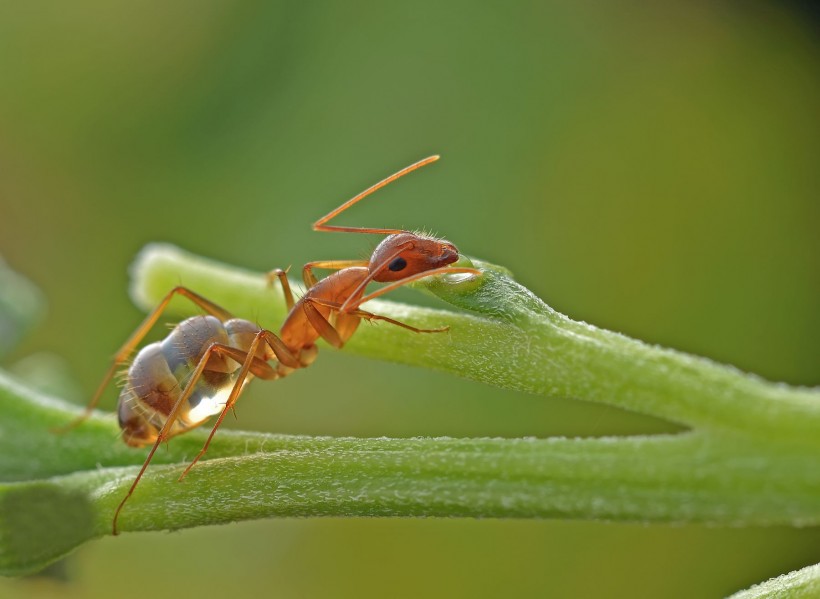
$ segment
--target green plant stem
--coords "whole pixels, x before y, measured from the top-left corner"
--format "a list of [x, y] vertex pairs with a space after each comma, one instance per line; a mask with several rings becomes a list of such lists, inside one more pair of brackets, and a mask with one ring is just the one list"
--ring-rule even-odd
[[[801, 445], [808, 450], [820, 451], [820, 391], [772, 383], [709, 360], [651, 345], [571, 319], [555, 311], [509, 277], [503, 269], [475, 261], [486, 272], [480, 280], [453, 284], [437, 279], [425, 287], [435, 295], [469, 313], [419, 308], [386, 301], [368, 303], [369, 310], [424, 328], [450, 326], [448, 334], [414, 335], [391, 325], [363, 326], [344, 349], [356, 354], [440, 370], [496, 386], [548, 396], [570, 397], [603, 403], [651, 415], [691, 427], [774, 442]], [[139, 306], [149, 310], [179, 281], [238, 314], [255, 317], [275, 330], [286, 314], [280, 289], [267, 287], [262, 273], [252, 273], [205, 260], [168, 245], [152, 245], [143, 250], [133, 269], [132, 295]], [[176, 314], [195, 314], [191, 306], [181, 302], [173, 304]]]
[[[797, 451], [772, 454], [763, 447], [723, 443], [696, 433], [667, 436], [614, 439], [367, 439], [298, 437], [222, 431], [216, 438], [208, 455], [180, 485], [175, 480], [205, 439], [202, 430], [175, 439], [160, 453], [121, 517], [120, 528], [127, 531], [173, 529], [273, 516], [425, 516], [598, 518], [607, 520], [733, 524], [815, 524], [820, 522], [820, 484], [814, 474], [820, 467], [820, 459]], [[145, 453], [117, 444], [114, 418], [97, 416], [67, 437], [50, 434], [47, 428], [70, 421], [77, 409], [43, 397], [0, 374], [0, 403], [4, 416], [0, 428], [0, 470], [7, 481], [0, 485], [0, 570], [8, 574], [34, 570], [86, 540], [110, 533], [113, 512], [128, 488]]]
[[727, 599], [816, 599], [820, 594], [820, 563], [772, 579], [732, 595]]
[[[433, 368], [509, 388], [594, 400], [674, 420], [693, 428], [682, 434], [611, 439], [341, 439], [219, 432], [208, 453], [181, 485], [174, 482], [205, 439], [202, 429], [173, 439], [155, 460], [120, 519], [121, 531], [162, 530], [272, 516], [403, 516], [554, 517], [651, 522], [700, 522], [729, 525], [820, 524], [820, 393], [775, 385], [710, 361], [651, 346], [577, 322], [554, 312], [497, 268], [479, 263], [485, 274], [459, 283], [439, 279], [425, 288], [471, 313], [424, 309], [387, 302], [371, 302], [369, 309], [424, 329], [450, 325], [449, 333], [418, 335], [390, 325], [363, 326], [348, 346], [351, 352]], [[96, 415], [68, 436], [55, 436], [47, 429], [70, 422], [78, 408], [42, 396], [0, 373], [0, 572], [10, 574], [34, 571], [88, 539], [110, 533], [112, 515], [147, 453], [119, 444], [114, 417]], [[135, 265], [133, 295], [147, 309], [180, 282], [240, 315], [271, 325], [281, 322], [285, 312], [280, 289], [266, 287], [264, 276], [209, 262], [169, 246], [149, 246]], [[195, 312], [184, 301], [173, 301], [171, 312], [180, 315]]]

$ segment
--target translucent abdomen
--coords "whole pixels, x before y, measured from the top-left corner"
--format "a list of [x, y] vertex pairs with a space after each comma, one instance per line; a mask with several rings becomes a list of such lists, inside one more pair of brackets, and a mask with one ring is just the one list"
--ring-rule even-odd
[[[154, 442], [198, 365], [213, 344], [229, 346], [247, 353], [259, 327], [248, 321], [235, 318], [224, 323], [212, 316], [196, 316], [181, 322], [164, 340], [147, 345], [137, 355], [128, 370], [125, 383], [119, 397], [118, 416], [125, 442], [134, 447]], [[187, 400], [180, 406], [169, 436], [173, 436], [196, 426], [222, 410], [235, 383], [241, 364], [226, 356], [211, 351], [206, 367]], [[263, 347], [257, 354], [263, 360], [271, 359]]]

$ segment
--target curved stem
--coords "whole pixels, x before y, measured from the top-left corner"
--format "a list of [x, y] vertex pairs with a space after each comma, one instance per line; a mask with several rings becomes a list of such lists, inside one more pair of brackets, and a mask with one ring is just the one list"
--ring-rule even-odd
[[[501, 268], [475, 261], [485, 276], [453, 282], [442, 276], [427, 283], [425, 288], [445, 301], [470, 313], [428, 309], [383, 301], [369, 302], [367, 310], [422, 328], [450, 327], [449, 334], [424, 337], [385, 327], [363, 327], [344, 349], [356, 354], [440, 370], [496, 386], [548, 396], [572, 397], [606, 404], [659, 417], [691, 427], [820, 450], [820, 392], [816, 389], [796, 388], [773, 383], [710, 360], [651, 345], [571, 319], [555, 311], [515, 281]], [[135, 263], [132, 296], [141, 307], [148, 310], [179, 280], [239, 314], [259, 314], [265, 324], [281, 322], [285, 313], [282, 295], [267, 288], [264, 276], [211, 262], [167, 245], [148, 245]]]

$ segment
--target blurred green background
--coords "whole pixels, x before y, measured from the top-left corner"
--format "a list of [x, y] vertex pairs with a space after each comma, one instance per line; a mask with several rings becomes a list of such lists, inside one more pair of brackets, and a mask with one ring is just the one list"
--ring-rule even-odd
[[[319, 259], [362, 257], [376, 238], [313, 233], [309, 223], [376, 180], [424, 156], [440, 152], [442, 161], [388, 188], [343, 218], [348, 224], [429, 228], [453, 240], [463, 252], [504, 265], [552, 306], [572, 317], [652, 342], [695, 353], [796, 385], [820, 381], [820, 168], [820, 39], [817, 19], [798, 3], [734, 2], [518, 2], [294, 3], [191, 0], [175, 2], [0, 3], [0, 253], [11, 266], [37, 283], [50, 300], [47, 320], [14, 357], [46, 349], [64, 356], [80, 387], [73, 400], [84, 403], [115, 350], [141, 319], [127, 297], [127, 267], [146, 242], [167, 241], [226, 262], [261, 270]], [[329, 520], [266, 521], [170, 534], [134, 534], [89, 544], [55, 569], [51, 578], [0, 582], [2, 596], [165, 597], [185, 589], [193, 596], [367, 597], [478, 596], [715, 597], [820, 560], [820, 530], [734, 529], [537, 521]], [[325, 350], [312, 369], [273, 384], [254, 384], [239, 407], [239, 428], [292, 433], [347, 435], [547, 436], [646, 433], [673, 430], [669, 424], [565, 398], [546, 400]], [[113, 410], [115, 393], [110, 391], [103, 406]], [[427, 301], [408, 291], [402, 299]]]

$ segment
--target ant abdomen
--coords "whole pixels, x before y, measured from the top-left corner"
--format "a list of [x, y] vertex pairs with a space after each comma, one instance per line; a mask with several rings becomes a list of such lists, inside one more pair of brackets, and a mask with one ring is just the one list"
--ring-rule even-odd
[[[132, 446], [141, 446], [155, 441], [161, 428], [169, 417], [182, 391], [209, 347], [215, 344], [230, 347], [247, 354], [260, 327], [246, 320], [233, 318], [224, 322], [213, 316], [195, 316], [178, 324], [164, 340], [147, 345], [137, 354], [127, 372], [125, 384], [119, 396], [118, 416], [125, 442]], [[198, 379], [195, 387], [185, 403], [177, 408], [177, 414], [168, 436], [173, 436], [196, 426], [222, 410], [236, 380], [236, 374], [242, 365], [230, 357], [219, 353], [211, 353], [207, 362], [207, 368]], [[273, 356], [260, 344], [256, 356], [263, 361], [271, 360]]]

